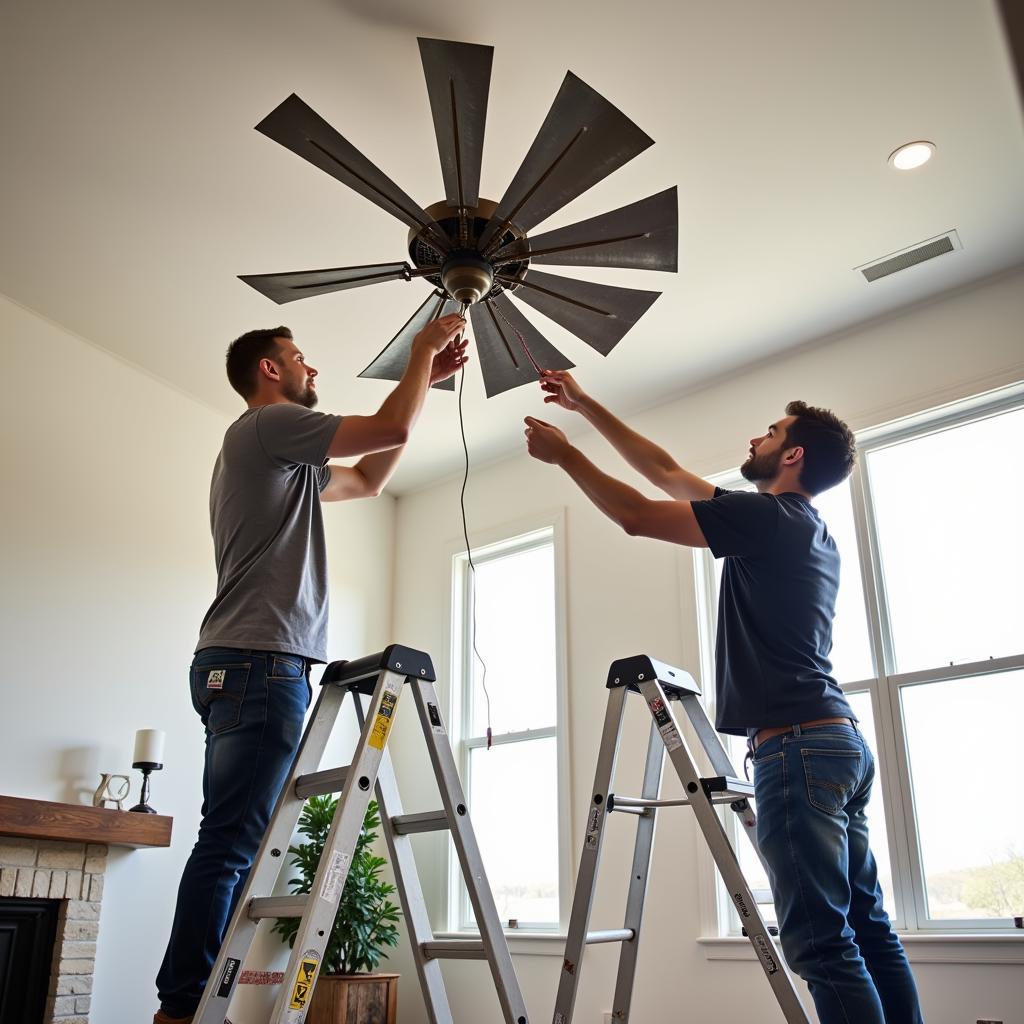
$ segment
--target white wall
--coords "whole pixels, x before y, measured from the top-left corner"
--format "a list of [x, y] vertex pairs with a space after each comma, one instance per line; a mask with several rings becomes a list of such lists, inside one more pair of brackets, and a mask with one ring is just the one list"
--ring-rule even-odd
[[[151, 804], [175, 820], [170, 849], [111, 850], [100, 925], [92, 1019], [107, 1024], [134, 1024], [156, 1008], [154, 977], [166, 943], [180, 871], [195, 838], [201, 801], [203, 730], [189, 703], [187, 671], [201, 618], [213, 594], [215, 581], [207, 502], [211, 466], [230, 418], [211, 410], [0, 296], [0, 336], [7, 389], [0, 407], [3, 495], [0, 691], [0, 793], [46, 800], [88, 803], [102, 771], [129, 772], [135, 729], [154, 726], [167, 731], [166, 768], [153, 776]], [[331, 653], [336, 657], [355, 657], [382, 647], [389, 635], [394, 498], [326, 507], [332, 575]], [[268, 968], [279, 964], [284, 949], [275, 937], [258, 943], [253, 956]], [[346, 763], [344, 730], [324, 762]], [[237, 1002], [259, 1000], [265, 993], [243, 990]], [[135, 771], [130, 802], [136, 802], [139, 788]]]
[[[629, 416], [633, 425], [673, 451], [684, 464], [706, 475], [737, 466], [745, 454], [747, 442], [793, 398], [833, 407], [857, 429], [1024, 378], [1024, 273], [1018, 272], [774, 360], [665, 405]], [[610, 660], [643, 650], [698, 673], [690, 555], [652, 540], [628, 538], [597, 512], [559, 471], [531, 460], [523, 453], [473, 472], [466, 502], [471, 533], [482, 533], [553, 507], [566, 508], [568, 632], [573, 858], [577, 857], [595, 764], [606, 693], [603, 684]], [[713, 1020], [727, 1024], [782, 1020], [755, 963], [709, 961], [695, 941], [701, 931], [696, 832], [684, 812], [659, 818], [648, 912], [633, 1007], [636, 1021]], [[398, 500], [395, 639], [432, 652], [446, 680], [450, 567], [445, 542], [459, 534], [458, 480], [449, 480]], [[920, 964], [916, 969], [929, 1024], [958, 1024], [984, 1017], [1020, 1022], [1024, 969], [1020, 966]], [[633, 823], [612, 820], [592, 927], [618, 927], [622, 919]], [[484, 964], [445, 964], [457, 1020], [499, 1021]], [[576, 1017], [577, 1024], [598, 1024], [610, 1006], [616, 950], [599, 946], [587, 953]], [[406, 811], [429, 810], [437, 799], [423, 778], [421, 748], [409, 721], [398, 720], [395, 751]], [[532, 1020], [550, 1019], [561, 960], [557, 955], [515, 957]], [[637, 792], [648, 721], [634, 708], [620, 756], [619, 789]], [[637, 484], [637, 478], [579, 420], [539, 403], [537, 409], [577, 434], [580, 446], [604, 466]], [[404, 947], [393, 961], [403, 974], [400, 1016], [405, 1024], [425, 1020], [408, 949]], [[435, 912], [440, 921], [440, 846], [425, 839], [419, 849]], [[628, 344], [614, 356], [628, 373]], [[501, 398], [488, 404], [489, 415], [501, 416]], [[521, 424], [509, 422], [509, 434], [521, 432]]]

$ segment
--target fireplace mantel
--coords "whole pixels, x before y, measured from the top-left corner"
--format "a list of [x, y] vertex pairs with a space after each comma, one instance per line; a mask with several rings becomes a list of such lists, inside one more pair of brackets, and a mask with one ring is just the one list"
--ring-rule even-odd
[[170, 816], [127, 812], [112, 809], [37, 800], [0, 795], [0, 836], [84, 843], [101, 843], [113, 846], [134, 847], [169, 847], [173, 820]]

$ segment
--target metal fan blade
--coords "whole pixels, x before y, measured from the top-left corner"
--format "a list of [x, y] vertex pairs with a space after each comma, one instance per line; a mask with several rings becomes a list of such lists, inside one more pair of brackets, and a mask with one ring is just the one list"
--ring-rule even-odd
[[[469, 308], [487, 397], [489, 398], [521, 385], [537, 381], [541, 378], [534, 364], [534, 360], [543, 369], [570, 369], [575, 365], [542, 336], [505, 295], [500, 294], [484, 303], [477, 303]], [[529, 349], [529, 354], [523, 344], [523, 338]]]
[[569, 71], [532, 146], [481, 236], [481, 246], [486, 247], [501, 237], [511, 223], [526, 232], [653, 144], [653, 140], [619, 110]]
[[498, 251], [493, 259], [497, 265], [528, 259], [533, 263], [557, 265], [579, 265], [677, 272], [678, 230], [677, 188], [673, 187], [660, 193], [608, 213], [544, 234], [515, 242]]
[[257, 275], [240, 275], [240, 279], [278, 304], [283, 304], [306, 297], [359, 287], [391, 280], [410, 280], [411, 269], [407, 263], [390, 263], [375, 265]]
[[300, 98], [293, 93], [256, 126], [257, 130], [289, 149], [345, 184], [409, 226], [416, 229], [429, 228], [438, 236], [438, 243], [446, 237], [434, 220], [388, 177]]
[[571, 332], [603, 355], [607, 355], [662, 293], [620, 287], [541, 273], [531, 270], [515, 292], [516, 296]]
[[[434, 291], [371, 363], [357, 376], [365, 378], [399, 381], [404, 373], [410, 356], [412, 343], [416, 335], [431, 321], [458, 311], [461, 305], [438, 291]], [[432, 386], [451, 391], [456, 387], [453, 377]]]
[[479, 184], [493, 47], [433, 39], [419, 38], [419, 45], [437, 141], [447, 202], [451, 207], [476, 208], [479, 197]]

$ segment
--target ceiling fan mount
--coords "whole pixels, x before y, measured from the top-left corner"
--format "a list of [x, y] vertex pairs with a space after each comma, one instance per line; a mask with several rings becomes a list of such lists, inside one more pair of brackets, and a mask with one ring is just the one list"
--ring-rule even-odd
[[[536, 264], [677, 271], [677, 191], [673, 187], [613, 211], [530, 238], [529, 231], [650, 146], [654, 141], [610, 102], [569, 71], [527, 155], [499, 202], [480, 198], [479, 187], [493, 47], [421, 37], [419, 45], [442, 170], [445, 199], [424, 209], [297, 95], [290, 96], [257, 125], [257, 129], [360, 194], [408, 226], [407, 249], [410, 261], [244, 276], [240, 279], [278, 303], [395, 280], [426, 280], [434, 288], [401, 329], [359, 376], [398, 381], [404, 372], [415, 335], [433, 319], [468, 307], [487, 397], [538, 379], [542, 369], [567, 369], [575, 365], [546, 339], [510, 299], [511, 293], [606, 356], [661, 294], [538, 272]], [[452, 379], [435, 386], [454, 390]]]

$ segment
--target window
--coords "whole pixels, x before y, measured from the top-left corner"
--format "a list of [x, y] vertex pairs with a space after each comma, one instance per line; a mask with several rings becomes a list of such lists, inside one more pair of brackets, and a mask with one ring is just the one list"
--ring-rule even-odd
[[[1024, 805], [1011, 790], [1019, 771], [1017, 730], [1024, 715], [1024, 532], [1018, 528], [1024, 493], [1018, 449], [1024, 422], [1024, 404], [1018, 391], [966, 403], [859, 437], [859, 466], [851, 480], [814, 500], [835, 538], [843, 560], [834, 633], [833, 666], [876, 757], [878, 773], [868, 813], [887, 911], [903, 932], [1008, 930], [1024, 903]], [[714, 641], [713, 607], [721, 572], [708, 552], [697, 552], [698, 580], [705, 595], [702, 644]], [[740, 861], [767, 917], [774, 917], [764, 871], [745, 838], [736, 837]], [[737, 767], [744, 754], [743, 741], [729, 743]], [[702, 652], [705, 678], [713, 665], [713, 651]], [[740, 924], [730, 911], [726, 931], [737, 935]], [[732, 477], [721, 486], [750, 486]], [[719, 899], [721, 920], [731, 903]]]
[[[474, 573], [463, 550], [453, 557], [455, 681], [453, 735], [475, 831], [500, 919], [509, 926], [528, 931], [557, 930], [565, 919], [568, 837], [562, 834], [566, 799], [560, 726], [564, 711], [560, 638], [563, 634], [556, 538], [559, 523], [473, 550]], [[473, 912], [452, 852], [450, 923], [455, 930], [474, 930]], [[492, 746], [487, 746], [488, 724], [492, 730]]]

